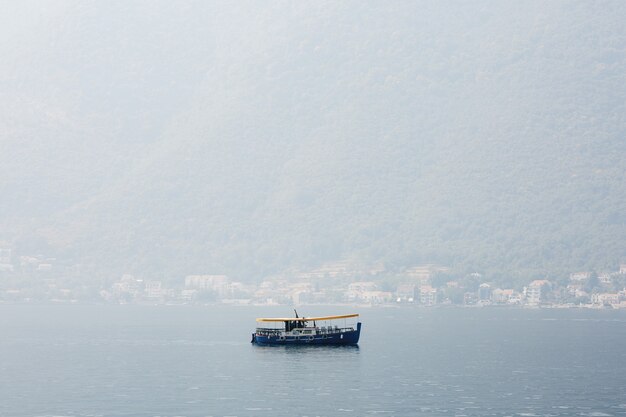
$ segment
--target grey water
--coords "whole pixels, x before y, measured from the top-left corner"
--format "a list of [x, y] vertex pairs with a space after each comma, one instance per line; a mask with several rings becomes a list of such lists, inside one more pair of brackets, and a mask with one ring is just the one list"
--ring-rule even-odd
[[360, 313], [363, 329], [359, 347], [261, 347], [249, 344], [256, 317], [291, 314], [286, 307], [47, 305], [0, 305], [0, 416], [373, 416], [626, 416], [626, 312], [609, 310], [537, 310], [482, 308], [389, 308], [301, 307], [299, 313], [306, 315]]

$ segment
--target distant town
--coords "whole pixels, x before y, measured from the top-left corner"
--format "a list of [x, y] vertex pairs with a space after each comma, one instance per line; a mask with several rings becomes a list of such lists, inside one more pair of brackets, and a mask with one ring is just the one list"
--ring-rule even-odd
[[104, 280], [99, 285], [87, 284], [77, 278], [81, 265], [68, 266], [57, 263], [56, 259], [39, 256], [13, 256], [10, 248], [0, 249], [0, 302], [44, 302], [67, 303], [92, 302], [119, 304], [209, 304], [216, 303], [236, 305], [299, 305], [332, 304], [442, 306], [498, 306], [544, 308], [626, 308], [626, 264], [621, 264], [616, 271], [577, 271], [570, 273], [568, 278], [555, 280], [549, 278], [533, 280], [518, 288], [510, 288], [484, 280], [480, 273], [474, 272], [461, 277], [453, 275], [448, 267], [431, 264], [412, 267], [390, 272], [382, 264], [366, 267], [347, 261], [329, 263], [313, 270], [291, 270], [279, 275], [266, 277], [255, 283], [241, 282], [226, 275], [208, 273], [192, 275], [165, 281], [127, 274]]

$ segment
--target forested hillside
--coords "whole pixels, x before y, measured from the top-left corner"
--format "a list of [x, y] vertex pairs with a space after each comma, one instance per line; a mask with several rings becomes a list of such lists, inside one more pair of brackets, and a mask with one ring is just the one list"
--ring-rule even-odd
[[0, 69], [0, 239], [19, 253], [43, 253], [108, 274], [127, 272], [168, 278], [193, 273], [227, 273], [245, 280], [293, 268], [307, 268], [344, 258], [399, 267], [428, 263], [446, 264], [461, 272], [479, 271], [497, 280], [521, 280], [544, 275], [559, 276], [578, 269], [613, 269], [626, 258], [626, 6], [620, 1], [599, 2], [277, 2], [175, 2], [123, 3], [72, 2], [12, 4], [1, 18]]

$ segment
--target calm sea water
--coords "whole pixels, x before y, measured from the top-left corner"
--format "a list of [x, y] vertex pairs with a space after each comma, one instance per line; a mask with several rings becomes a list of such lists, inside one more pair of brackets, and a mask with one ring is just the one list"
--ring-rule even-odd
[[[61, 305], [50, 306], [0, 305], [0, 416], [365, 416], [369, 415], [408, 416], [626, 416], [626, 311], [374, 308], [357, 309], [364, 325], [360, 347], [258, 347], [248, 343], [257, 316], [290, 315], [291, 310], [285, 307], [99, 306]], [[303, 315], [334, 314], [356, 311], [342, 307], [307, 307], [299, 310]]]

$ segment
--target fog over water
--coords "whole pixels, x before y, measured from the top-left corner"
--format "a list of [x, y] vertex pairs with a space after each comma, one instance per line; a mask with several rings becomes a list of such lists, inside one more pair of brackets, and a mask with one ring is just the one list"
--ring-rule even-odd
[[[626, 414], [626, 43], [626, 2], [622, 1], [252, 1], [32, 1], [3, 1], [0, 8], [0, 417], [219, 416], [397, 416], [618, 417]], [[363, 329], [359, 346], [306, 348], [262, 347], [249, 344], [257, 316], [291, 316], [294, 306], [305, 316], [360, 313]]]

